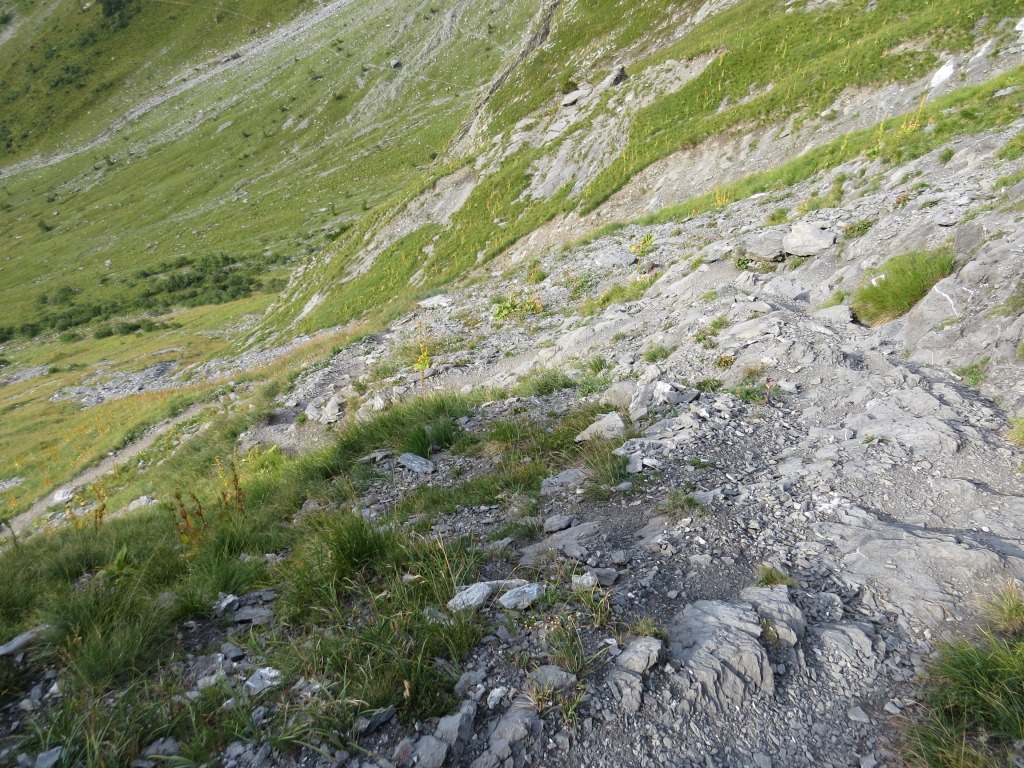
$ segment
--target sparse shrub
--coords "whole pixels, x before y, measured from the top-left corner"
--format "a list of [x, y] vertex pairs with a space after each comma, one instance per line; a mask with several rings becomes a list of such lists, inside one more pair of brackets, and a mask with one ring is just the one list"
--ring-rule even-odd
[[758, 577], [756, 582], [756, 586], [763, 587], [783, 585], [789, 587], [796, 587], [796, 581], [791, 577], [777, 567], [766, 565], [761, 565], [758, 569]]
[[954, 264], [953, 254], [949, 248], [936, 251], [920, 251], [893, 257], [878, 268], [875, 275], [855, 293], [851, 307], [859, 322], [871, 326], [882, 324], [904, 315], [940, 281], [952, 272]]
[[558, 369], [546, 368], [539, 368], [531, 371], [519, 381], [512, 391], [514, 395], [522, 397], [547, 396], [555, 392], [575, 386], [575, 380], [564, 372]]
[[620, 445], [614, 441], [592, 440], [585, 443], [582, 449], [583, 464], [591, 471], [592, 489], [599, 499], [605, 494], [601, 490], [613, 487], [624, 481], [627, 476], [628, 457], [618, 455], [613, 452]]
[[699, 518], [708, 516], [711, 512], [699, 502], [692, 494], [693, 488], [687, 489], [674, 489], [669, 494], [658, 506], [658, 510], [672, 519], [677, 520], [684, 517], [694, 517]]
[[114, 329], [107, 325], [99, 325], [94, 331], [94, 338], [99, 339], [107, 338], [113, 336], [115, 333]]
[[977, 387], [981, 385], [987, 377], [987, 370], [989, 362], [989, 357], [985, 357], [968, 365], [956, 368], [955, 372], [958, 376], [962, 377], [967, 385], [971, 387]]
[[587, 361], [586, 370], [593, 375], [599, 374], [607, 368], [609, 367], [606, 359], [602, 356], [598, 355], [594, 355]]
[[649, 363], [655, 363], [665, 359], [671, 355], [675, 348], [670, 348], [661, 344], [653, 344], [643, 353], [643, 359]]
[[500, 322], [510, 318], [521, 318], [540, 312], [542, 308], [539, 298], [533, 297], [529, 298], [523, 297], [516, 293], [511, 293], [507, 296], [497, 298], [493, 303], [492, 315], [495, 321]]
[[843, 231], [844, 237], [848, 240], [859, 238], [868, 232], [873, 225], [872, 221], [864, 219], [849, 224], [845, 226]]
[[937, 657], [929, 664], [924, 700], [927, 711], [923, 719], [909, 727], [907, 757], [913, 765], [959, 768], [965, 766], [1011, 765], [1024, 735], [1024, 601], [1017, 586], [1012, 585], [989, 602], [982, 617], [985, 627], [973, 642], [959, 640], [940, 644]]
[[1011, 428], [1007, 435], [1008, 439], [1019, 447], [1024, 448], [1024, 416], [1019, 416], [1011, 421]]
[[720, 391], [723, 387], [725, 383], [721, 380], [716, 378], [709, 378], [698, 381], [694, 386], [694, 388], [701, 392], [708, 393], [712, 393]]
[[588, 299], [581, 308], [581, 314], [587, 316], [592, 315], [609, 306], [640, 300], [659, 275], [650, 275], [624, 284], [616, 284], [595, 299]]
[[74, 331], [66, 331], [61, 333], [58, 338], [61, 343], [72, 343], [80, 341], [84, 338], [82, 334]]
[[766, 223], [768, 226], [783, 224], [788, 220], [788, 209], [780, 207], [772, 211], [767, 218]]
[[830, 298], [821, 304], [820, 308], [823, 309], [829, 308], [841, 305], [847, 296], [846, 292], [837, 289]]
[[723, 370], [731, 368], [735, 364], [735, 359], [733, 355], [720, 355], [714, 362], [715, 367]]
[[999, 152], [997, 156], [1001, 159], [1012, 160], [1018, 159], [1024, 155], [1024, 130], [1016, 134]]
[[539, 259], [533, 259], [530, 263], [527, 272], [527, 282], [531, 284], [538, 284], [544, 281], [548, 277], [547, 273], [543, 271], [541, 263]]

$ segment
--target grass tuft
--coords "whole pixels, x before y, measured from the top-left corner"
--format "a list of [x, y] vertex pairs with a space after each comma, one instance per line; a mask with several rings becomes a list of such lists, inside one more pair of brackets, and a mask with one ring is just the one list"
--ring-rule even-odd
[[854, 294], [851, 307], [858, 321], [869, 326], [875, 326], [899, 318], [908, 312], [931, 290], [934, 285], [953, 272], [954, 260], [952, 251], [947, 248], [934, 251], [921, 251], [893, 257], [878, 268], [868, 282]]
[[759, 587], [765, 587], [783, 585], [789, 587], [796, 587], [796, 581], [791, 577], [777, 567], [765, 565], [758, 566], [758, 577], [755, 583]]

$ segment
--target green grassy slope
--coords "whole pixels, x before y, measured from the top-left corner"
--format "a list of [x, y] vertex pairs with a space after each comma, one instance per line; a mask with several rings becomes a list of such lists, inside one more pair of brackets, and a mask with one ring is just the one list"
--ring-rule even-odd
[[[5, 279], [0, 287], [0, 326], [46, 321], [38, 296], [51, 296], [66, 284], [82, 291], [73, 300], [80, 305], [117, 301], [123, 310], [144, 308], [155, 279], [138, 275], [141, 270], [169, 275], [163, 266], [177, 259], [226, 255], [229, 260], [258, 265], [289, 263], [292, 267], [330, 241], [346, 222], [430, 175], [430, 166], [467, 117], [476, 87], [490, 78], [532, 15], [531, 3], [499, 10], [481, 4], [459, 3], [447, 12], [404, 0], [355, 5], [324, 20], [303, 42], [245, 57], [210, 80], [163, 103], [95, 149], [47, 167], [16, 172], [0, 181], [0, 239], [14, 245], [1, 258]], [[405, 60], [401, 70], [388, 65], [394, 59]], [[141, 15], [119, 34], [130, 32]]]
[[278, 25], [313, 5], [312, 0], [228, 0], [215, 5], [184, 3], [140, 2], [136, 13], [105, 17], [100, 3], [48, 2], [41, 0], [19, 0], [10, 11], [8, 24], [20, 27], [0, 52], [0, 161], [53, 147], [60, 141], [106, 128], [108, 116], [137, 102], [186, 64], [198, 62]]

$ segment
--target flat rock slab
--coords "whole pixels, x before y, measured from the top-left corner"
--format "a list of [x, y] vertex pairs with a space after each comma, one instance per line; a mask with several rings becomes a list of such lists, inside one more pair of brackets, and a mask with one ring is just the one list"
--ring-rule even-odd
[[513, 589], [501, 596], [498, 601], [504, 607], [511, 610], [524, 610], [529, 607], [537, 600], [545, 594], [547, 588], [546, 585], [539, 583], [532, 583], [524, 586]]
[[513, 590], [528, 585], [527, 581], [520, 579], [508, 579], [475, 583], [460, 590], [447, 604], [449, 611], [474, 610], [480, 608], [495, 592], [501, 589]]
[[577, 685], [577, 676], [555, 665], [543, 665], [532, 671], [528, 677], [537, 690], [569, 691]]
[[620, 415], [616, 412], [611, 412], [600, 418], [575, 437], [575, 442], [583, 442], [593, 440], [610, 440], [624, 437], [626, 433], [626, 426]]
[[985, 581], [1005, 582], [1008, 577], [1020, 577], [1024, 572], [1024, 560], [999, 554], [970, 539], [885, 522], [866, 511], [840, 499], [831, 504], [830, 516], [838, 518], [838, 522], [822, 523], [814, 528], [818, 536], [835, 544], [841, 553], [845, 579], [854, 584], [880, 590], [901, 612], [933, 625], [949, 619], [965, 618], [974, 611], [959, 595], [950, 593], [949, 585], [964, 593], [972, 593]]
[[429, 460], [411, 453], [403, 453], [397, 458], [397, 463], [404, 468], [416, 473], [423, 474], [431, 474], [436, 471], [436, 467], [434, 463]]
[[556, 533], [537, 543], [523, 549], [520, 561], [520, 565], [533, 565], [545, 553], [550, 550], [558, 551], [571, 542], [577, 542], [600, 533], [600, 525], [595, 522], [588, 522]]
[[25, 632], [19, 635], [0, 647], [0, 657], [4, 657], [15, 656], [24, 651], [39, 641], [45, 632], [49, 629], [49, 625], [42, 625]]
[[578, 522], [577, 518], [571, 515], [560, 514], [549, 517], [545, 520], [543, 529], [545, 533], [556, 533], [569, 528]]
[[271, 667], [258, 668], [244, 683], [243, 689], [246, 695], [250, 697], [257, 696], [265, 691], [278, 685], [281, 681], [281, 672]]

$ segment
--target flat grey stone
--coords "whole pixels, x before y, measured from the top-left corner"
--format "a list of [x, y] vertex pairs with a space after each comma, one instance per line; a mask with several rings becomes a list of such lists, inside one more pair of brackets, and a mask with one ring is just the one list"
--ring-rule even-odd
[[36, 758], [34, 764], [34, 768], [54, 768], [60, 760], [63, 755], [64, 750], [63, 746], [58, 746], [40, 754]]
[[506, 608], [512, 610], [523, 610], [529, 607], [546, 592], [546, 585], [538, 583], [532, 583], [511, 590], [499, 598], [499, 603]]
[[511, 590], [528, 585], [527, 581], [520, 579], [507, 579], [475, 583], [460, 590], [447, 604], [448, 609], [452, 611], [473, 610], [479, 608], [497, 591], [503, 589]]
[[166, 737], [154, 741], [141, 752], [141, 756], [145, 758], [155, 756], [174, 756], [180, 754], [180, 746], [178, 741], [172, 737]]
[[555, 533], [571, 527], [576, 521], [575, 516], [561, 514], [549, 517], [544, 521], [544, 533]]
[[608, 587], [612, 586], [618, 578], [618, 571], [613, 568], [589, 568], [588, 573], [596, 578], [601, 586]]
[[619, 708], [628, 714], [635, 714], [641, 709], [643, 697], [643, 684], [641, 676], [637, 673], [623, 668], [613, 667], [606, 676], [605, 683]]
[[633, 640], [625, 650], [616, 658], [614, 663], [618, 667], [635, 673], [642, 674], [646, 672], [664, 659], [665, 653], [664, 646], [661, 640], [650, 637], [642, 637]]
[[436, 472], [436, 467], [434, 463], [426, 459], [411, 453], [403, 453], [398, 457], [397, 462], [399, 465], [413, 472], [421, 474], [430, 474]]
[[17, 636], [0, 647], [0, 657], [16, 656], [24, 651], [39, 641], [45, 632], [49, 630], [49, 625], [41, 625], [25, 632]]
[[584, 484], [588, 480], [590, 475], [586, 470], [577, 468], [570, 468], [554, 476], [546, 478], [542, 483], [540, 491], [540, 496], [548, 496], [569, 491], [573, 491]]
[[629, 408], [631, 402], [637, 390], [637, 384], [634, 380], [630, 379], [624, 381], [612, 383], [604, 392], [600, 400], [601, 404], [611, 405], [617, 408]]
[[451, 611], [474, 610], [480, 608], [491, 596], [495, 590], [491, 584], [486, 582], [481, 582], [472, 585], [461, 591], [447, 603], [447, 607]]
[[573, 590], [591, 590], [599, 587], [599, 582], [597, 576], [590, 572], [583, 574], [579, 574], [573, 575], [571, 583]]
[[278, 685], [281, 681], [281, 672], [271, 667], [264, 667], [256, 670], [245, 682], [243, 688], [245, 694], [250, 697], [256, 696]]
[[431, 735], [426, 735], [416, 741], [412, 754], [412, 764], [420, 768], [441, 768], [447, 758], [449, 746], [443, 741]]
[[577, 682], [577, 676], [555, 665], [543, 665], [532, 671], [529, 675], [529, 679], [538, 690], [568, 691], [575, 687]]
[[596, 439], [608, 440], [625, 437], [626, 432], [626, 426], [618, 412], [611, 412], [600, 418], [575, 437], [575, 442], [583, 442]]
[[477, 711], [477, 704], [473, 701], [463, 701], [455, 714], [440, 718], [434, 735], [448, 746], [453, 759], [457, 761], [461, 757], [473, 734], [474, 721]]

